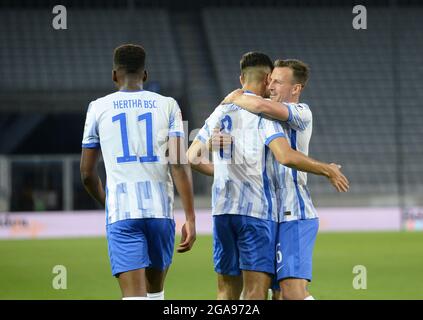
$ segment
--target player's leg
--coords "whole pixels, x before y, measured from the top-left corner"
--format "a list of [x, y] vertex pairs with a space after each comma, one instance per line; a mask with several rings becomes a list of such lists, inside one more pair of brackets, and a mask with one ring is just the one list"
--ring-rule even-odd
[[217, 300], [238, 300], [240, 297], [242, 289], [242, 282], [241, 271], [239, 268], [239, 255], [234, 232], [232, 226], [232, 215], [217, 215], [213, 217], [213, 251], [214, 265], [217, 276], [218, 287]]
[[242, 271], [243, 277], [244, 288], [243, 295], [243, 300], [267, 300], [268, 289], [271, 283], [271, 277], [268, 273], [252, 271], [244, 270]]
[[254, 299], [267, 300], [268, 290], [271, 285], [272, 276], [275, 272], [275, 245], [277, 224], [275, 222], [247, 216], [238, 216], [238, 245], [240, 253], [240, 268], [242, 269], [244, 286], [243, 293], [243, 298], [246, 300]]
[[145, 268], [141, 269], [138, 269], [121, 273], [117, 276], [123, 299], [131, 297], [142, 297], [146, 298], [147, 294], [145, 276]]
[[147, 296], [152, 300], [164, 300], [164, 284], [168, 269], [162, 270], [154, 268], [147, 268], [145, 272], [146, 276], [147, 292]]
[[312, 278], [312, 256], [318, 229], [319, 222], [317, 218], [316, 219], [296, 220], [295, 221], [283, 222], [279, 224], [278, 239], [278, 252], [277, 256], [281, 257], [277, 259], [277, 275], [282, 292], [282, 299], [287, 300], [302, 300], [312, 298], [307, 288], [308, 283]]
[[147, 295], [150, 300], [164, 300], [164, 285], [167, 272], [172, 261], [175, 237], [175, 223], [173, 219], [145, 219], [146, 222], [145, 227], [145, 233], [147, 237], [148, 245], [148, 253], [152, 264], [145, 270], [147, 289]]
[[131, 297], [135, 299], [142, 298], [146, 298], [147, 293], [146, 289], [145, 274], [145, 269], [150, 263], [146, 238], [142, 231], [142, 227], [143, 219], [129, 219], [127, 220], [121, 220], [107, 226], [107, 235], [109, 255], [113, 275], [117, 277], [123, 298]]
[[217, 300], [239, 300], [243, 289], [243, 279], [241, 275], [235, 276], [228, 275], [218, 274], [218, 289]]
[[307, 296], [308, 298], [309, 294], [307, 290], [307, 287], [308, 281], [304, 279], [294, 278], [286, 278], [281, 281], [281, 284], [283, 292], [282, 299], [285, 300], [304, 300]]
[[272, 301], [273, 300], [281, 300], [281, 290], [279, 284], [278, 280], [277, 282], [277, 277], [275, 274], [272, 278], [272, 280], [269, 291], [269, 295]]
[[272, 300], [283, 300], [283, 298], [282, 291], [280, 290], [272, 290], [272, 297], [271, 295]]

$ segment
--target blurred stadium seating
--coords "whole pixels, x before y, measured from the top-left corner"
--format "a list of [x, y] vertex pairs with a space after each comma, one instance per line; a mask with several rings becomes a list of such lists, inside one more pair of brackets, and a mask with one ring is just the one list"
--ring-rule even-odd
[[[340, 163], [351, 182], [351, 195], [339, 198], [323, 178], [310, 176], [310, 187], [318, 205], [395, 205], [403, 201], [410, 205], [423, 205], [423, 105], [422, 79], [423, 75], [423, 8], [415, 1], [404, 1], [400, 7], [388, 7], [389, 1], [375, 1], [376, 6], [368, 6], [368, 29], [359, 31], [352, 29], [351, 1], [339, 1], [335, 7], [332, 1], [316, 1], [326, 6], [313, 7], [308, 0], [301, 7], [288, 0], [285, 7], [275, 5], [278, 1], [266, 1], [259, 7], [252, 1], [230, 1], [226, 5], [218, 0], [213, 7], [209, 1], [202, 6], [191, 1], [178, 7], [168, 1], [151, 2], [129, 1], [127, 8], [112, 0], [103, 9], [98, 1], [92, 1], [92, 7], [74, 5], [68, 13], [68, 30], [56, 31], [51, 26], [52, 16], [48, 1], [36, 9], [23, 0], [21, 9], [14, 1], [1, 7], [0, 64], [3, 75], [0, 79], [0, 154], [11, 156], [19, 154], [36, 154], [37, 147], [44, 154], [78, 154], [86, 105], [92, 100], [114, 89], [110, 76], [112, 49], [123, 42], [141, 43], [147, 50], [150, 85], [156, 87], [162, 94], [176, 96], [191, 130], [200, 127], [207, 116], [227, 93], [239, 86], [239, 59], [244, 52], [256, 50], [262, 51], [274, 58], [298, 58], [311, 65], [312, 75], [302, 100], [311, 106], [314, 116], [314, 129], [310, 153], [314, 158]], [[60, 121], [71, 123], [75, 129], [72, 135], [61, 132], [55, 143], [49, 143], [47, 128]], [[196, 175], [196, 195], [209, 195], [210, 180]], [[72, 175], [77, 180], [77, 166], [73, 165]], [[89, 203], [90, 199], [82, 197], [78, 204]], [[69, 140], [66, 148], [59, 142]]]
[[[68, 29], [62, 32], [53, 29], [51, 25], [52, 13], [46, 10], [9, 10], [0, 12], [0, 19], [4, 22], [0, 34], [0, 39], [5, 45], [0, 48], [1, 65], [7, 76], [0, 79], [0, 86], [3, 95], [21, 94], [23, 92], [27, 95], [36, 94], [37, 100], [45, 102], [39, 105], [24, 105], [22, 112], [31, 109], [41, 111], [45, 108], [47, 112], [68, 111], [83, 112], [87, 103], [73, 105], [66, 103], [70, 96], [74, 96], [81, 92], [107, 92], [112, 89], [111, 76], [111, 61], [114, 48], [123, 43], [131, 42], [142, 43], [149, 55], [148, 66], [150, 80], [159, 82], [162, 89], [172, 95], [178, 96], [183, 87], [181, 66], [172, 36], [168, 12], [160, 9], [149, 9], [136, 11], [120, 10], [73, 10], [68, 16]], [[2, 111], [15, 108], [16, 104], [2, 105]], [[53, 92], [55, 99], [49, 103], [44, 101]]]
[[[423, 161], [422, 142], [418, 143], [422, 128], [415, 124], [423, 120], [421, 111], [422, 91], [417, 89], [423, 75], [422, 58], [417, 52], [423, 48], [423, 36], [417, 33], [423, 11], [412, 8], [402, 8], [396, 12], [398, 27], [397, 38], [393, 38], [394, 26], [388, 23], [392, 17], [389, 8], [369, 8], [368, 30], [359, 33], [351, 27], [351, 12], [344, 7], [307, 10], [302, 8], [230, 9], [208, 9], [203, 13], [208, 37], [211, 45], [214, 64], [218, 72], [218, 80], [222, 92], [227, 92], [238, 84], [238, 58], [244, 51], [255, 50], [267, 52], [275, 58], [282, 57], [297, 58], [309, 63], [312, 69], [312, 76], [302, 100], [309, 103], [314, 113], [314, 132], [310, 151], [314, 157], [343, 164], [346, 173], [352, 182], [351, 194], [396, 194], [398, 186], [397, 163], [403, 157], [403, 173], [408, 191], [422, 192], [422, 172], [418, 168]], [[312, 193], [329, 193], [330, 188], [323, 179], [311, 176]], [[393, 68], [397, 68], [400, 79], [394, 79]], [[398, 41], [399, 52], [395, 52], [393, 41]], [[403, 124], [398, 132], [398, 114]]]

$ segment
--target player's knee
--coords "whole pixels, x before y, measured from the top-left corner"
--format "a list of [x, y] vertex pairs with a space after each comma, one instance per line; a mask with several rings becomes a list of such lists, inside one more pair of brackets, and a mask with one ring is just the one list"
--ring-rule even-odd
[[252, 290], [254, 291], [249, 291], [245, 292], [244, 296], [244, 300], [266, 300], [266, 294], [263, 294], [263, 292], [256, 290]]
[[220, 300], [239, 300], [243, 287], [242, 277], [223, 276], [219, 276], [218, 279], [218, 292], [217, 299]]
[[305, 296], [305, 295], [298, 292], [292, 291], [287, 291], [282, 294], [282, 300], [304, 300]]
[[285, 281], [287, 282], [282, 282], [281, 289], [282, 287], [282, 299], [285, 300], [304, 300], [308, 295], [306, 286], [301, 282], [299, 281]]
[[217, 296], [217, 300], [234, 300], [234, 298], [233, 298], [230, 290], [219, 290]]
[[299, 284], [289, 284], [291, 285], [286, 285], [282, 287], [282, 295], [281, 295], [283, 300], [301, 300], [305, 299], [307, 295], [308, 295], [305, 287]]
[[268, 291], [267, 288], [266, 288], [259, 286], [255, 286], [251, 288], [245, 288], [244, 291], [243, 296], [245, 300], [266, 300]]
[[231, 287], [229, 285], [223, 284], [220, 283], [218, 287], [217, 300], [233, 300], [233, 291]]

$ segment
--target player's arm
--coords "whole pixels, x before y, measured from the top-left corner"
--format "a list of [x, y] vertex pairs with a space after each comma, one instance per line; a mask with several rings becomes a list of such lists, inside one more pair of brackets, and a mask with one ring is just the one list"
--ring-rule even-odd
[[289, 108], [285, 105], [281, 103], [268, 100], [264, 99], [260, 97], [248, 95], [243, 94], [243, 90], [237, 89], [227, 95], [223, 101], [223, 103], [233, 103], [242, 108], [253, 113], [260, 113], [264, 114], [268, 117], [274, 119], [282, 121], [286, 121], [290, 118], [290, 113]]
[[103, 186], [100, 178], [97, 172], [97, 165], [100, 154], [100, 148], [82, 148], [82, 151], [80, 165], [80, 169], [81, 179], [85, 189], [89, 194], [103, 206], [105, 206], [105, 194]]
[[280, 137], [272, 140], [268, 145], [275, 157], [277, 161], [286, 166], [302, 171], [324, 176], [328, 178], [333, 186], [340, 192], [346, 192], [349, 188], [349, 183], [347, 178], [342, 173], [339, 166], [335, 164], [328, 164], [313, 159], [291, 148], [288, 142], [285, 138]]
[[182, 227], [182, 234], [181, 241], [177, 249], [178, 252], [185, 252], [191, 249], [196, 239], [195, 219], [193, 187], [191, 168], [187, 161], [184, 143], [184, 139], [181, 137], [169, 137], [169, 161], [171, 172], [175, 186], [180, 197], [184, 209], [186, 222]]
[[206, 143], [204, 143], [198, 139], [195, 139], [189, 148], [187, 152], [188, 161], [193, 169], [205, 175], [212, 176], [214, 175], [214, 166], [212, 162], [204, 155], [209, 155], [209, 151]]

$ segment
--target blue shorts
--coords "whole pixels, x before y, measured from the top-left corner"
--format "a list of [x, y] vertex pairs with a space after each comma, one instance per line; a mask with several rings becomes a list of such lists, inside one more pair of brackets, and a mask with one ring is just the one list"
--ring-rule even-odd
[[260, 219], [243, 215], [226, 214], [213, 216], [213, 251], [215, 271], [220, 274], [237, 276], [241, 274], [241, 270], [264, 272], [274, 275], [275, 267], [275, 244], [277, 223], [272, 221]]
[[[276, 247], [276, 277], [278, 282], [283, 279], [290, 278], [307, 279], [305, 280], [311, 281], [312, 277], [312, 256], [315, 242], [319, 226], [319, 218], [298, 220], [279, 223]], [[275, 288], [275, 282], [272, 287]]]
[[113, 276], [117, 276], [121, 273], [133, 270], [150, 267], [164, 271], [171, 264], [173, 255], [175, 236], [175, 223], [173, 219], [159, 218], [144, 218], [142, 219], [129, 219], [123, 220], [107, 225], [107, 234], [109, 257]]

